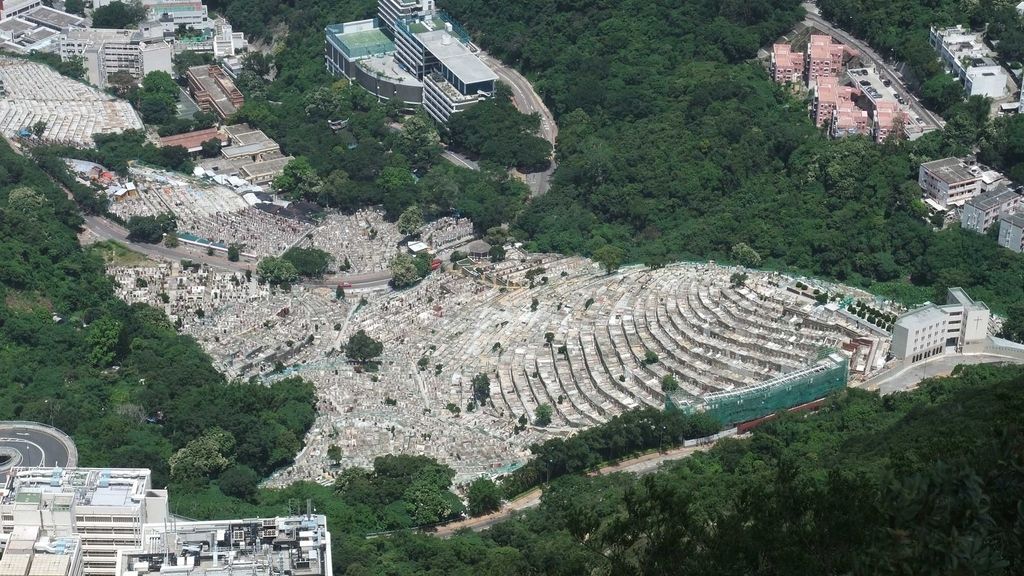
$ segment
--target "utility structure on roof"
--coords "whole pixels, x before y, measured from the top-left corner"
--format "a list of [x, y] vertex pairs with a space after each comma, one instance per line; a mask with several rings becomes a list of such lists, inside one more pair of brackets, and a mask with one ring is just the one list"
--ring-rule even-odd
[[479, 50], [470, 41], [468, 33], [443, 11], [436, 8], [432, 0], [378, 0], [378, 18], [327, 26], [325, 33], [325, 61], [328, 71], [337, 76], [343, 75], [381, 99], [398, 101], [406, 108], [423, 107], [437, 122], [446, 123], [452, 116], [494, 93], [497, 77], [478, 57]]
[[0, 571], [3, 576], [140, 576], [148, 574], [173, 576], [332, 576], [330, 537], [324, 516], [310, 513], [288, 517], [201, 522], [180, 521], [168, 512], [168, 491], [152, 488], [149, 469], [31, 468], [13, 468], [0, 490], [0, 544], [3, 548]]

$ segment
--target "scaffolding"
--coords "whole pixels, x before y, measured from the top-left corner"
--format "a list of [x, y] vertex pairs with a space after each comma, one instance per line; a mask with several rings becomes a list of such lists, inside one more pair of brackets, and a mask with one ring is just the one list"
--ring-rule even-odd
[[705, 395], [689, 402], [678, 403], [669, 398], [668, 406], [690, 412], [702, 411], [710, 414], [726, 426], [756, 419], [825, 397], [832, 392], [843, 388], [847, 385], [849, 370], [849, 359], [840, 354], [833, 353], [811, 367], [784, 375], [751, 387]]

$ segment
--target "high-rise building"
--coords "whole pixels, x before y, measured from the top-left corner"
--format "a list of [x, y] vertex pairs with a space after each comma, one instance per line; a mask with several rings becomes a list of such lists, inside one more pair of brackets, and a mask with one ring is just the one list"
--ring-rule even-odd
[[497, 77], [479, 58], [477, 48], [470, 42], [468, 33], [442, 11], [435, 8], [432, 1], [379, 0], [379, 20], [368, 20], [328, 26], [325, 32], [325, 64], [332, 74], [346, 76], [380, 98], [399, 101], [408, 106], [422, 106], [437, 122], [446, 123], [452, 115], [493, 94]]

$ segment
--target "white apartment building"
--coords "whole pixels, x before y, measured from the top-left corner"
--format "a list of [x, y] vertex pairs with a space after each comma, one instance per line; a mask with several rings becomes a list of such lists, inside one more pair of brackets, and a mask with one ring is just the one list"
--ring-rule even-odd
[[999, 245], [1018, 253], [1024, 252], [1024, 213], [1018, 212], [1011, 214], [1003, 215], [1000, 219], [1000, 225], [998, 239]]
[[4, 553], [0, 561], [0, 576], [83, 576], [83, 563], [80, 539], [76, 536], [52, 537], [45, 531], [35, 526], [19, 526], [6, 536], [6, 542], [3, 548]]
[[81, 545], [84, 576], [114, 576], [118, 552], [121, 547], [141, 547], [141, 530], [145, 523], [162, 523], [168, 516], [167, 491], [152, 489], [150, 471], [146, 469], [30, 468], [14, 468], [8, 476], [6, 484], [0, 490], [0, 534], [12, 534], [16, 527], [35, 527], [55, 538], [79, 536]]
[[961, 228], [978, 233], [984, 233], [987, 229], [998, 221], [1001, 216], [1015, 213], [1022, 205], [1022, 190], [1009, 187], [1004, 183], [999, 183], [991, 190], [969, 200], [965, 203], [961, 212]]
[[43, 5], [43, 0], [0, 0], [0, 19], [4, 19], [20, 15], [33, 9]]
[[931, 28], [928, 41], [938, 53], [942, 61], [953, 74], [963, 82], [968, 95], [978, 95], [995, 98], [1001, 98], [1006, 91], [1008, 76], [1006, 72], [993, 58], [995, 54], [987, 48], [983, 41], [983, 35], [966, 29], [961, 25], [943, 29]]
[[100, 87], [106, 87], [110, 75], [116, 72], [127, 72], [136, 78], [140, 78], [153, 71], [173, 72], [174, 44], [158, 39], [147, 42], [140, 31], [123, 29], [71, 29], [61, 34], [59, 50], [62, 60], [79, 57], [83, 58], [89, 82]]
[[974, 350], [987, 341], [990, 311], [984, 303], [974, 301], [960, 288], [950, 288], [947, 293], [947, 303], [943, 305], [929, 303], [899, 317], [894, 324], [891, 351], [896, 359], [914, 363], [953, 350]]
[[433, 10], [433, 0], [379, 0], [378, 5], [378, 11], [381, 24], [391, 35], [395, 34], [397, 22], [402, 19], [408, 18], [423, 14]]
[[982, 170], [976, 166], [971, 165], [958, 158], [947, 158], [925, 163], [919, 167], [919, 184], [933, 207], [944, 211], [951, 205], [960, 206], [970, 199], [980, 194], [982, 190]]

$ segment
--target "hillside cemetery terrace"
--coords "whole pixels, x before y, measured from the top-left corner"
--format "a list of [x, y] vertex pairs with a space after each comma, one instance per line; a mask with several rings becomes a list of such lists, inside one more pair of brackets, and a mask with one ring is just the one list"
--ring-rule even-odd
[[86, 84], [63, 76], [47, 66], [20, 59], [0, 56], [0, 133], [9, 138], [22, 134], [38, 122], [46, 122], [46, 128], [40, 137], [47, 142], [89, 147], [93, 146], [93, 133], [118, 133], [132, 129], [143, 130], [143, 124], [131, 105]]
[[[633, 267], [608, 276], [586, 258], [534, 255], [512, 250], [511, 259], [484, 274], [439, 270], [411, 289], [337, 299], [333, 288], [294, 287], [289, 293], [274, 290], [238, 275], [180, 268], [180, 264], [112, 270], [125, 300], [147, 302], [165, 310], [184, 332], [195, 337], [230, 377], [270, 380], [299, 375], [317, 385], [319, 416], [296, 463], [270, 480], [275, 485], [302, 478], [327, 482], [345, 466], [370, 466], [374, 457], [388, 453], [427, 454], [454, 467], [460, 480], [506, 472], [526, 462], [529, 444], [548, 438], [567, 435], [636, 407], [664, 408], [668, 402], [687, 409], [718, 408], [738, 391], [753, 390], [753, 402], [765, 402], [764, 393], [808, 373], [822, 390], [845, 385], [848, 376], [858, 378], [880, 366], [890, 346], [887, 333], [863, 324], [839, 305], [819, 305], [794, 279], [774, 273], [750, 272], [742, 285], [733, 276], [738, 269], [706, 264], [678, 264], [655, 270]], [[378, 369], [367, 370], [346, 360], [343, 344], [360, 329], [385, 345]], [[488, 375], [491, 387], [484, 407], [473, 402], [472, 378], [479, 373]], [[534, 426], [535, 413], [542, 404], [552, 407], [552, 422], [546, 426]], [[822, 286], [831, 292], [859, 298], [865, 295], [841, 286]], [[335, 444], [344, 454], [340, 463], [329, 462], [326, 451]], [[669, 376], [679, 387], [667, 395], [662, 386]]]

